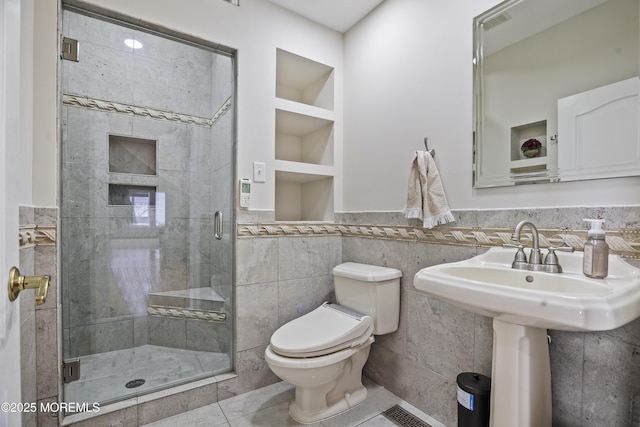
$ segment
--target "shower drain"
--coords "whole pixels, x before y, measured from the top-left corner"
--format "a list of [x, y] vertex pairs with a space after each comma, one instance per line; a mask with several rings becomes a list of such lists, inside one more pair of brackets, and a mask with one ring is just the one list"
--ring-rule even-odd
[[401, 427], [432, 427], [422, 420], [398, 405], [396, 405], [381, 413], [386, 417], [397, 425]]
[[142, 379], [135, 379], [126, 383], [125, 387], [128, 388], [135, 388], [140, 386], [144, 384], [146, 380]]

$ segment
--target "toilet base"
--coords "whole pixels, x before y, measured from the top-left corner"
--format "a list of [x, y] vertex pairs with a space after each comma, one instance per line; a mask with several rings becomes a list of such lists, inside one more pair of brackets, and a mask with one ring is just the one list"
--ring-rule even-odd
[[363, 402], [367, 396], [367, 391], [362, 382], [362, 370], [368, 358], [371, 344], [374, 340], [372, 335], [366, 343], [356, 348], [352, 356], [340, 363], [341, 369], [335, 372], [332, 380], [313, 386], [296, 386], [295, 395], [295, 400], [289, 408], [289, 415], [296, 421], [303, 424], [311, 424], [334, 416], [346, 411]]
[[347, 411], [366, 400], [367, 394], [367, 389], [363, 386], [361, 388], [351, 393], [346, 393], [343, 398], [330, 405], [317, 414], [310, 414], [300, 408], [295, 401], [290, 405], [289, 412], [290, 416], [297, 422], [304, 424], [311, 424], [329, 418]]

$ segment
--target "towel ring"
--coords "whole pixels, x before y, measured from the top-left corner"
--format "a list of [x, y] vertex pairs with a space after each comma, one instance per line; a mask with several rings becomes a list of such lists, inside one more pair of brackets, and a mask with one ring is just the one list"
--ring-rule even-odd
[[435, 150], [433, 149], [429, 149], [428, 146], [428, 137], [425, 137], [424, 140], [425, 150], [429, 152], [433, 158], [434, 156], [435, 158]]

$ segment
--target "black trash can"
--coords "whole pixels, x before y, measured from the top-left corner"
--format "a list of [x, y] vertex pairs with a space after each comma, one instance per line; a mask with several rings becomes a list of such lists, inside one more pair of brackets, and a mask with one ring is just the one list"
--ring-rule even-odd
[[470, 372], [465, 372], [457, 376], [458, 425], [458, 427], [489, 427], [491, 381], [489, 377], [476, 373]]

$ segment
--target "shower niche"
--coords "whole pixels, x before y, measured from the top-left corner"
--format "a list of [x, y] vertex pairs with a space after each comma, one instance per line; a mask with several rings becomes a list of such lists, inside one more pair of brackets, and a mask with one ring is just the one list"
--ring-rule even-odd
[[[108, 135], [108, 161], [110, 177], [110, 181], [129, 181], [129, 184], [110, 182], [108, 186], [108, 206], [134, 206], [134, 211], [132, 212], [136, 225], [141, 217], [149, 217], [152, 209], [156, 207], [156, 185], [143, 185], [147, 180], [139, 180], [138, 177], [150, 176], [155, 177], [157, 173], [156, 156], [157, 145], [155, 140], [118, 135]], [[149, 221], [142, 222], [149, 225]], [[118, 177], [114, 179], [113, 174]], [[138, 183], [135, 181], [143, 181]]]
[[108, 153], [109, 159], [109, 172], [146, 175], [156, 176], [157, 172], [157, 167], [156, 163], [157, 155], [157, 145], [155, 140], [109, 134], [108, 139], [109, 149]]

